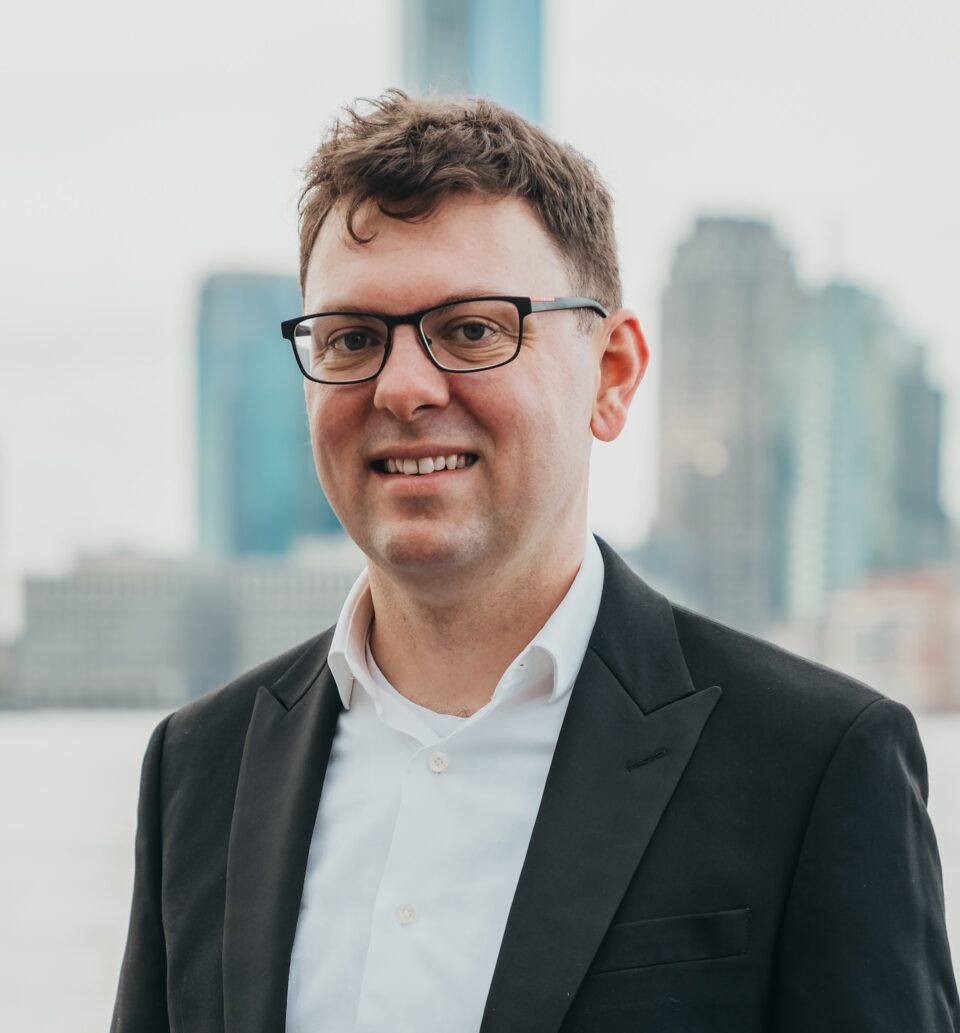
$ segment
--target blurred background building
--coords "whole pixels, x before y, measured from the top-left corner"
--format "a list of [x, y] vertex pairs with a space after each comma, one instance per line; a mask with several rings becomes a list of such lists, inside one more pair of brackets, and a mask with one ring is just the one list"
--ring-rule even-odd
[[852, 284], [831, 283], [810, 295], [795, 330], [777, 394], [782, 408], [785, 473], [783, 556], [786, 589], [783, 611], [789, 618], [810, 619], [823, 614], [832, 593], [882, 571], [915, 569], [945, 560], [948, 546], [948, 524], [940, 502], [940, 465], [942, 425], [942, 395], [926, 380], [923, 351], [896, 324], [881, 300]]
[[153, 561], [137, 555], [79, 560], [75, 570], [61, 577], [30, 577], [25, 586], [25, 633], [18, 647], [16, 700], [29, 705], [174, 707], [224, 680], [224, 657], [228, 655], [229, 626], [219, 585], [209, 572], [188, 563]]
[[319, 486], [315, 473], [306, 420], [302, 377], [279, 330], [280, 321], [302, 312], [299, 286], [293, 277], [248, 273], [224, 273], [206, 277], [200, 288], [196, 350], [197, 394], [197, 490], [200, 551], [209, 556], [283, 555], [301, 538], [340, 531], [340, 527]]
[[690, 237], [680, 243], [674, 255], [662, 304], [660, 505], [648, 553], [650, 567], [676, 585], [681, 598], [740, 627], [758, 629], [777, 609], [784, 590], [779, 565], [782, 544], [778, 530], [783, 502], [785, 466], [779, 429], [780, 400], [775, 389], [785, 362], [790, 335], [803, 301], [791, 255], [766, 223], [730, 218], [699, 218]]
[[539, 124], [542, 116], [543, 68], [543, 0], [404, 0], [404, 75], [411, 90], [418, 93], [436, 92], [489, 97]]
[[957, 573], [941, 566], [918, 570], [874, 575], [831, 594], [823, 613], [813, 622], [794, 622], [773, 630], [773, 636], [785, 646], [859, 679], [916, 711], [957, 709], [960, 705], [960, 595]]
[[319, 633], [335, 622], [343, 602], [362, 565], [362, 556], [343, 535], [315, 542], [307, 551], [285, 557], [245, 557], [213, 562], [201, 559], [169, 560], [133, 555], [83, 558], [68, 575], [29, 578], [25, 586], [25, 630], [16, 652], [16, 675], [5, 702], [15, 706], [145, 707], [172, 709], [227, 682], [231, 678]]
[[815, 289], [799, 283], [790, 254], [767, 223], [740, 218], [699, 218], [690, 236], [677, 246], [662, 302], [660, 509], [649, 540], [636, 556], [638, 566], [680, 600], [734, 626], [775, 639], [829, 665], [856, 674], [884, 692], [919, 708], [960, 707], [960, 668], [948, 638], [956, 632], [955, 602], [960, 588], [951, 558], [951, 532], [940, 498], [944, 399], [927, 377], [924, 348], [900, 327], [882, 299], [853, 283], [831, 282]]

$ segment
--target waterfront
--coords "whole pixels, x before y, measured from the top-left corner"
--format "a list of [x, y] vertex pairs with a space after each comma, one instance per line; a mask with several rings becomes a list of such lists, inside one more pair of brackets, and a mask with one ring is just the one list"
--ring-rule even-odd
[[[162, 713], [137, 711], [37, 711], [0, 713], [0, 784], [3, 788], [0, 833], [0, 1028], [26, 1033], [102, 1033], [108, 1026], [125, 934], [132, 883], [133, 841], [139, 768], [146, 740]], [[960, 940], [960, 715], [924, 716], [918, 720], [930, 768], [930, 810], [937, 830], [943, 864], [948, 920], [955, 958]]]

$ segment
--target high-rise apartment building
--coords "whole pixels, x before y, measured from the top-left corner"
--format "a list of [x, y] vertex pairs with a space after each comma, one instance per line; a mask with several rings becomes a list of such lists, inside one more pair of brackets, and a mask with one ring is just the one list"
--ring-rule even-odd
[[542, 0], [406, 0], [404, 10], [404, 49], [407, 81], [418, 94], [433, 91], [487, 97], [536, 122], [540, 122], [542, 95]]
[[305, 413], [302, 377], [279, 330], [279, 322], [302, 311], [298, 285], [293, 277], [244, 273], [213, 275], [201, 286], [197, 338], [198, 511], [201, 549], [207, 555], [283, 554], [301, 538], [338, 530], [339, 525], [320, 489], [314, 468]]
[[782, 486], [785, 470], [780, 424], [779, 380], [790, 332], [802, 300], [791, 256], [765, 222], [730, 218], [701, 218], [675, 254], [662, 303], [660, 482], [660, 505], [647, 558], [663, 569], [688, 601], [726, 622], [759, 631], [779, 608], [783, 587], [780, 579]]

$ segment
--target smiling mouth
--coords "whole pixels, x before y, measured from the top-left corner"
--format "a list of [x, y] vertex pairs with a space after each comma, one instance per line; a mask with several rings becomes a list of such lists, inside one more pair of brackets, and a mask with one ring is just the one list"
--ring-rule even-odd
[[389, 458], [373, 461], [371, 465], [373, 469], [381, 473], [402, 476], [421, 476], [443, 471], [462, 469], [471, 466], [479, 459], [475, 453], [453, 453], [434, 457], [412, 458]]

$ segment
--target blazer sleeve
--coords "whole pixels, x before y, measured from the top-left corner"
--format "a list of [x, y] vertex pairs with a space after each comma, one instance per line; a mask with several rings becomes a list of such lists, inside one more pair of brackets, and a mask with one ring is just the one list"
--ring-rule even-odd
[[161, 911], [161, 765], [168, 716], [154, 731], [149, 742], [142, 766], [135, 847], [135, 875], [130, 920], [110, 1033], [169, 1033], [167, 1004], [166, 951]]
[[824, 774], [812, 809], [782, 922], [774, 970], [770, 1033], [949, 1033], [960, 1031], [960, 1012], [946, 931], [941, 869], [935, 836], [926, 808], [928, 791], [926, 761], [915, 722], [908, 708], [882, 697], [867, 706], [846, 730]]

